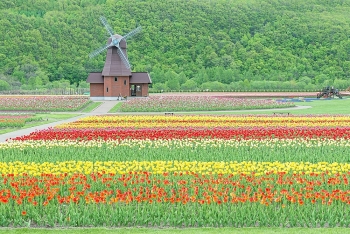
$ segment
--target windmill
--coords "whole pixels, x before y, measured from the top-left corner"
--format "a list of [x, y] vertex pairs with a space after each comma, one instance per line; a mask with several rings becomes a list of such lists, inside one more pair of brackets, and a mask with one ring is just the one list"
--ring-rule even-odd
[[106, 60], [102, 72], [90, 72], [86, 82], [90, 84], [90, 96], [91, 100], [119, 100], [123, 97], [128, 97], [132, 96], [141, 97], [148, 97], [148, 85], [152, 83], [150, 76], [147, 72], [131, 72], [131, 65], [128, 59], [127, 52], [126, 38], [128, 39], [141, 31], [141, 27], [136, 28], [123, 36], [114, 33], [111, 27], [107, 22], [105, 17], [101, 16], [100, 19], [110, 36], [108, 39], [106, 44], [89, 54], [89, 57], [92, 58], [107, 50]]
[[[130, 73], [131, 76], [130, 69], [131, 65], [127, 57], [126, 48], [126, 39], [130, 38], [141, 31], [141, 25], [123, 36], [114, 33], [113, 29], [111, 27], [108, 23], [105, 17], [101, 16], [100, 19], [102, 23], [105, 27], [110, 36], [107, 42], [107, 44], [102, 46], [88, 55], [92, 58], [98, 55], [104, 51], [108, 49], [107, 54], [105, 66], [102, 73], [104, 75], [127, 75], [126, 73]], [[122, 71], [116, 71], [117, 69]], [[112, 65], [114, 68], [113, 70]]]

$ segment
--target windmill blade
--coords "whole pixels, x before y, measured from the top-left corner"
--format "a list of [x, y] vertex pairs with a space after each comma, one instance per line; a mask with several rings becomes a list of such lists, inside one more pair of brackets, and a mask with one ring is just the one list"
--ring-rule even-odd
[[105, 17], [101, 16], [100, 19], [102, 23], [103, 24], [110, 35], [112, 38], [114, 34], [112, 27], [111, 29], [111, 26], [107, 23], [107, 19]]
[[119, 46], [117, 47], [117, 52], [125, 66], [126, 66], [127, 69], [130, 69], [131, 67], [131, 66], [128, 60], [124, 54]]
[[108, 45], [105, 45], [94, 51], [89, 54], [89, 57], [92, 58], [96, 56], [105, 50], [110, 46], [110, 44], [106, 44]]
[[140, 25], [139, 27], [138, 27], [135, 29], [131, 31], [122, 37], [122, 38], [126, 39], [133, 36], [134, 35], [140, 32], [142, 28], [141, 27]]

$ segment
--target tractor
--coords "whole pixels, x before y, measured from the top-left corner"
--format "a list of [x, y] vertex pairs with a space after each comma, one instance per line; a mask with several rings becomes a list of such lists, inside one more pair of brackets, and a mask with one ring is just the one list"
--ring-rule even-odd
[[339, 94], [339, 90], [333, 87], [331, 87], [327, 86], [329, 87], [325, 87], [317, 94], [317, 98], [322, 98], [320, 97], [329, 98], [334, 98], [334, 96], [336, 96], [341, 99], [342, 99], [342, 97], [340, 93]]

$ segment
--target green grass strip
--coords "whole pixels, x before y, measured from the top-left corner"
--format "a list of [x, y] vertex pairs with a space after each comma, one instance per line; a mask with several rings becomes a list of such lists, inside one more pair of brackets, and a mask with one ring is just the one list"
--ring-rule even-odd
[[24, 125], [23, 127], [15, 128], [11, 127], [3, 128], [0, 129], [0, 134], [4, 134], [10, 132], [33, 127], [38, 126], [63, 120], [75, 117], [75, 116], [79, 116], [79, 114], [73, 114], [75, 113], [70, 114], [69, 112], [69, 114], [49, 113], [39, 113], [41, 114], [36, 114], [35, 117], [40, 118], [42, 118], [42, 120], [38, 121], [29, 122]]
[[[350, 114], [349, 106], [350, 104], [350, 98], [342, 98], [344, 99], [321, 100], [317, 100], [309, 102], [296, 102], [295, 105], [298, 106], [310, 106], [311, 108], [304, 109], [292, 108], [285, 110], [248, 110], [226, 111], [220, 111], [222, 112], [217, 111], [195, 112], [185, 112], [188, 114], [213, 114], [217, 115], [236, 114], [273, 114], [277, 112], [282, 115], [293, 114], [297, 115], [300, 114], [306, 115], [304, 114]], [[179, 111], [178, 114], [182, 114]]]
[[86, 113], [88, 113], [92, 111], [98, 107], [103, 103], [101, 102], [91, 102], [88, 106], [81, 111], [81, 112]]
[[122, 104], [122, 102], [118, 102], [111, 110], [110, 109], [108, 113], [112, 113], [119, 112], [120, 108]]
[[345, 234], [350, 233], [350, 228], [168, 228], [164, 229], [156, 228], [117, 228], [113, 229], [101, 228], [63, 228], [59, 229], [45, 228], [29, 228], [9, 229], [5, 229], [0, 229], [0, 234], [14, 233], [17, 234], [29, 234], [33, 233], [37, 234], [56, 233], [79, 234], [110, 234], [114, 233], [123, 234], [134, 234], [132, 233], [141, 234], [149, 234], [153, 233], [160, 234], [170, 234], [174, 233], [189, 234], [232, 234], [230, 233], [245, 234], [247, 233], [252, 234], [265, 234], [269, 233], [296, 234], [338, 234], [343, 233]]

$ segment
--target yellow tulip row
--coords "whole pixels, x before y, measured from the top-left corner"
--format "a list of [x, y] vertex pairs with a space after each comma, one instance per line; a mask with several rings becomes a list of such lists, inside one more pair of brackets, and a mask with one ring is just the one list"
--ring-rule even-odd
[[106, 115], [104, 116], [91, 116], [85, 117], [80, 119], [79, 122], [90, 122], [94, 121], [105, 122], [142, 122], [163, 121], [167, 122], [176, 121], [197, 121], [208, 122], [206, 121], [219, 122], [231, 121], [238, 122], [249, 122], [253, 121], [266, 122], [276, 121], [277, 122], [286, 122], [284, 121], [295, 122], [297, 121], [302, 122], [337, 121], [350, 121], [350, 116], [317, 116], [317, 118], [312, 118], [308, 116], [251, 116], [243, 116], [241, 115], [237, 116], [227, 115], [223, 116], [197, 115], [176, 115], [172, 116], [156, 115], [139, 115], [129, 116], [126, 119], [125, 116], [117, 115]]
[[202, 174], [236, 174], [240, 173], [249, 174], [253, 172], [255, 176], [263, 175], [268, 172], [306, 173], [306, 174], [328, 172], [332, 174], [341, 173], [345, 173], [350, 171], [350, 163], [334, 163], [320, 162], [316, 163], [304, 162], [290, 162], [284, 163], [276, 161], [274, 162], [265, 162], [247, 161], [239, 162], [235, 161], [225, 162], [210, 161], [212, 162], [190, 161], [176, 161], [99, 161], [95, 162], [89, 161], [78, 161], [48, 162], [41, 163], [16, 161], [7, 163], [0, 162], [0, 174], [9, 174], [20, 175], [24, 173], [37, 176], [43, 173], [57, 174], [66, 173], [80, 173], [89, 174], [95, 172], [101, 172], [119, 174], [124, 174], [137, 171], [146, 171], [157, 174], [168, 172], [192, 172]]
[[228, 139], [230, 140], [222, 139], [210, 139], [206, 138], [200, 139], [192, 139], [189, 138], [185, 139], [158, 139], [156, 140], [142, 139], [105, 140], [76, 141], [74, 140], [49, 140], [51, 141], [39, 140], [11, 141], [0, 143], [0, 149], [7, 149], [16, 148], [20, 149], [31, 148], [42, 148], [65, 147], [106, 147], [108, 148], [119, 147], [155, 148], [164, 147], [173, 149], [174, 148], [181, 148], [188, 147], [193, 149], [198, 148], [208, 148], [232, 147], [236, 148], [243, 147], [267, 147], [271, 148], [294, 147], [321, 147], [325, 146], [344, 147], [350, 147], [350, 140], [341, 138], [337, 139], [299, 139], [301, 138], [293, 139], [266, 139], [262, 140], [254, 139], [243, 140]]
[[112, 127], [115, 128], [119, 127], [128, 128], [166, 128], [171, 127], [175, 128], [180, 127], [205, 127], [209, 128], [220, 127], [277, 127], [336, 127], [334, 126], [341, 127], [345, 127], [350, 125], [346, 122], [334, 122], [330, 123], [326, 122], [316, 123], [309, 123], [305, 122], [305, 123], [300, 122], [292, 123], [280, 123], [276, 122], [268, 123], [241, 123], [223, 122], [218, 124], [217, 122], [199, 123], [193, 123], [189, 122], [185, 123], [175, 122], [174, 123], [154, 122], [150, 123], [146, 122], [134, 123], [130, 122], [126, 123], [111, 123], [105, 122], [107, 123], [84, 123], [62, 124], [55, 127], [56, 128], [65, 128], [63, 129], [72, 128], [108, 128]]
[[318, 126], [322, 127], [335, 126], [350, 126], [350, 116], [320, 116], [316, 118], [312, 118], [305, 116], [224, 116], [131, 116], [127, 118], [123, 116], [89, 116], [81, 119], [73, 123], [57, 125], [56, 128], [95, 128], [118, 127], [130, 127], [134, 128], [157, 127], [253, 127], [257, 126], [262, 127], [289, 127]]

